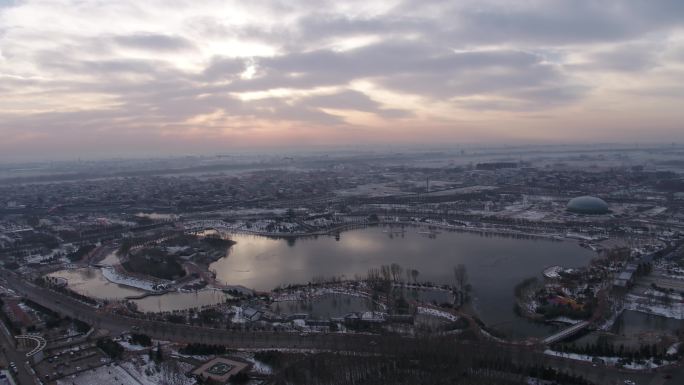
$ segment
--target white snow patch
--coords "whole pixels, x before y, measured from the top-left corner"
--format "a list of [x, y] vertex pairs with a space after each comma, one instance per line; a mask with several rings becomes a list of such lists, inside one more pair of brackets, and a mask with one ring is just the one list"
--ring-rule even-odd
[[682, 344], [680, 343], [675, 343], [668, 348], [666, 354], [670, 355], [674, 355], [677, 354], [679, 346]]
[[549, 321], [555, 322], [564, 323], [573, 325], [582, 322], [582, 320], [577, 320], [562, 316], [558, 317], [557, 317]]
[[626, 296], [625, 305], [625, 309], [671, 318], [680, 320], [684, 320], [684, 302], [672, 301], [668, 304], [663, 303], [662, 301], [651, 298], [643, 297], [631, 294]]
[[61, 379], [57, 381], [57, 385], [91, 385], [95, 384], [100, 385], [148, 385], [139, 381], [120, 366], [113, 365], [111, 366], [103, 366], [85, 371], [78, 374]]
[[131, 342], [125, 341], [116, 341], [127, 350], [130, 351], [135, 351], [148, 350], [152, 348], [150, 347], [146, 347], [134, 344], [129, 343]]
[[154, 291], [155, 283], [147, 280], [144, 280], [120, 274], [114, 268], [110, 267], [103, 267], [101, 270], [104, 277], [109, 281], [118, 284], [132, 287], [137, 288], [144, 290], [150, 291]]
[[245, 360], [253, 364], [252, 369], [252, 370], [260, 374], [267, 375], [273, 374], [272, 373], [272, 369], [270, 366], [263, 363], [251, 357], [245, 357]]
[[457, 321], [459, 317], [447, 312], [435, 309], [423, 307], [417, 307], [417, 311], [419, 315], [420, 314], [432, 316], [441, 318], [445, 318], [452, 322]]
[[[588, 362], [592, 362], [596, 359], [602, 360], [607, 365], [615, 366], [621, 358], [615, 357], [595, 356], [573, 353], [564, 353], [548, 349], [543, 352], [547, 355], [571, 359], [574, 360]], [[636, 370], [652, 369], [671, 364], [669, 361], [663, 361], [659, 364], [657, 364], [651, 359], [643, 360], [642, 363], [636, 363], [634, 362], [624, 365], [625, 368]]]
[[122, 364], [123, 368], [132, 375], [139, 379], [141, 385], [156, 385], [166, 383], [171, 383], [179, 385], [191, 385], [195, 383], [194, 379], [186, 377], [185, 373], [192, 369], [192, 365], [181, 361], [169, 360], [164, 361], [158, 364], [149, 360], [148, 355], [142, 355], [138, 357], [144, 362], [126, 362]]
[[234, 313], [234, 314], [231, 320], [232, 323], [245, 323], [249, 321], [244, 317], [242, 308], [237, 306], [232, 306], [231, 308]]

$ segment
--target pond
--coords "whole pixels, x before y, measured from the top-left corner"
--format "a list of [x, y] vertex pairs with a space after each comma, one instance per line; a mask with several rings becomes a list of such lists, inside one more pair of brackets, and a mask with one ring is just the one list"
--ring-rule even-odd
[[[79, 268], [81, 269], [64, 270], [48, 274], [51, 276], [65, 278], [68, 282], [68, 287], [76, 292], [93, 298], [111, 300], [122, 300], [128, 297], [136, 297], [145, 294], [143, 290], [110, 282], [103, 275], [100, 269], [96, 268]], [[171, 292], [160, 295], [149, 296], [144, 298], [132, 300], [141, 312], [161, 312], [188, 309], [221, 303], [231, 297], [219, 290], [206, 289], [193, 292]]]
[[428, 231], [424, 228], [411, 226], [399, 227], [377, 226], [343, 232], [339, 238], [325, 236], [291, 239], [277, 239], [258, 236], [236, 234], [231, 237], [236, 243], [229, 251], [227, 256], [212, 264], [209, 268], [216, 273], [218, 280], [231, 285], [240, 285], [258, 290], [267, 291], [279, 286], [295, 283], [305, 283], [320, 278], [340, 277], [347, 278], [364, 277], [369, 269], [396, 263], [407, 269], [418, 269], [418, 281], [429, 281], [439, 284], [455, 284], [453, 269], [459, 264], [464, 264], [473, 290], [473, 304], [483, 322], [514, 337], [543, 336], [552, 332], [555, 326], [532, 322], [514, 315], [514, 286], [524, 279], [533, 276], [540, 276], [544, 268], [553, 265], [576, 267], [587, 265], [595, 254], [572, 241], [559, 241], [528, 237], [442, 231]]
[[172, 292], [156, 296], [150, 296], [140, 299], [130, 301], [135, 303], [139, 311], [144, 312], [164, 312], [169, 311], [182, 310], [216, 304], [224, 302], [232, 297], [218, 289], [205, 289], [193, 292]]

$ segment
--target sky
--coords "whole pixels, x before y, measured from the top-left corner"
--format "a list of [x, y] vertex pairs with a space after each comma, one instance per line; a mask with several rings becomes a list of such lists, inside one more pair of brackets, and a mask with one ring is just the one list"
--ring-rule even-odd
[[417, 1], [329, 0], [238, 1], [130, 0], [0, 0], [0, 159], [49, 158], [208, 153], [242, 149], [332, 146], [426, 145], [625, 142], [679, 142], [684, 140], [684, 0], [423, 0]]

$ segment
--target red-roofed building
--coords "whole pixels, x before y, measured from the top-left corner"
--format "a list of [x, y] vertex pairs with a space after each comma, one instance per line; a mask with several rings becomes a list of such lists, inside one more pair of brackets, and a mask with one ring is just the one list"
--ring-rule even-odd
[[23, 331], [21, 333], [25, 333], [27, 328], [35, 324], [33, 319], [19, 304], [19, 300], [13, 299], [9, 299], [4, 302], [3, 310], [12, 324]]

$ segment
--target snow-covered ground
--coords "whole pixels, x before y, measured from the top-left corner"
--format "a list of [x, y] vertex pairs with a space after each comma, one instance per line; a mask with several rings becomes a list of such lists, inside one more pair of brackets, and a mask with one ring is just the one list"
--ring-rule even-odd
[[[194, 379], [186, 377], [185, 373], [191, 370], [193, 366], [185, 362], [173, 360], [166, 360], [158, 364], [150, 360], [146, 354], [142, 354], [136, 362], [129, 361], [122, 364], [122, 367], [131, 375], [138, 379], [140, 385], [157, 385], [165, 383], [179, 385], [191, 385], [195, 383]], [[94, 382], [93, 384], [102, 385]]]
[[3, 286], [0, 286], [0, 294], [6, 294], [15, 295], [15, 292], [11, 289], [7, 288]]
[[544, 380], [536, 378], [530, 377], [529, 376], [526, 380], [527, 385], [552, 385], [556, 382]]
[[134, 385], [148, 385], [138, 380], [121, 367], [116, 365], [108, 366], [107, 365], [85, 371], [78, 374], [61, 379], [57, 381], [58, 385]]
[[148, 350], [152, 348], [150, 347], [145, 347], [140, 345], [132, 344], [130, 342], [124, 340], [118, 341], [117, 342], [125, 349], [129, 351], [137, 351]]
[[610, 317], [607, 318], [604, 323], [598, 326], [598, 330], [606, 331], [610, 329], [614, 324], [617, 319], [622, 313], [624, 311], [624, 307], [619, 307], [615, 309], [614, 309]]
[[387, 313], [376, 311], [365, 311], [367, 312], [362, 312], [360, 318], [365, 321], [374, 322], [383, 322], [385, 321], [387, 317]]
[[564, 317], [560, 316], [562, 317], [557, 317], [549, 321], [555, 322], [564, 323], [573, 325], [582, 322], [582, 320], [577, 320], [566, 317]]
[[560, 272], [564, 269], [560, 266], [551, 266], [543, 271], [543, 275], [548, 278], [553, 279], [559, 278], [560, 276]]
[[533, 221], [539, 221], [547, 217], [548, 213], [538, 211], [534, 210], [522, 210], [514, 215], [513, 218], [525, 219]]
[[[579, 361], [589, 362], [593, 362], [594, 359], [601, 359], [605, 364], [613, 366], [617, 364], [620, 359], [617, 357], [593, 356], [574, 353], [564, 353], [548, 349], [543, 352], [547, 355], [566, 358]], [[652, 359], [642, 361], [644, 363], [639, 363], [633, 362], [623, 366], [628, 369], [639, 370], [652, 369], [671, 364], [669, 361], [662, 361], [660, 365], [654, 363]]]
[[660, 300], [630, 294], [626, 296], [625, 303], [625, 309], [671, 318], [675, 319], [684, 320], [684, 302], [671, 300], [669, 304], [665, 304]]
[[295, 319], [290, 322], [294, 325], [294, 326], [303, 329], [308, 329], [306, 323], [307, 322], [303, 319]]
[[65, 255], [74, 250], [75, 248], [70, 244], [64, 244], [59, 247], [50, 251], [45, 254], [41, 254], [31, 255], [26, 257], [26, 263], [39, 263], [52, 258], [58, 254]]
[[444, 311], [423, 307], [417, 307], [417, 310], [418, 314], [422, 314], [441, 318], [444, 318], [452, 322], [458, 321], [458, 317], [454, 315]]
[[600, 240], [601, 238], [599, 237], [577, 233], [568, 232], [564, 235], [568, 238], [581, 240], [588, 241]]
[[673, 355], [677, 354], [678, 349], [681, 344], [682, 343], [675, 343], [669, 347], [666, 352], [666, 354]]
[[257, 360], [252, 357], [244, 357], [244, 359], [252, 364], [252, 370], [256, 372], [257, 373], [264, 375], [268, 375], [272, 374], [272, 368], [268, 365], [265, 364], [260, 361]]
[[248, 322], [248, 320], [244, 317], [242, 308], [237, 306], [232, 306], [231, 310], [235, 313], [234, 314], [231, 320], [232, 323], [240, 323], [240, 324]]
[[165, 248], [167, 249], [166, 250], [172, 254], [177, 254], [181, 252], [185, 251], [189, 249], [189, 246], [169, 246]]
[[104, 277], [109, 281], [118, 284], [132, 287], [137, 288], [144, 290], [150, 291], [154, 291], [154, 286], [156, 285], [154, 282], [120, 274], [114, 268], [110, 267], [104, 267], [101, 269]]
[[657, 297], [661, 299], [668, 299], [672, 301], [679, 302], [681, 302], [684, 298], [683, 296], [675, 292], [669, 293], [667, 293], [662, 291], [651, 289], [649, 289], [644, 291], [644, 295], [647, 296]]

